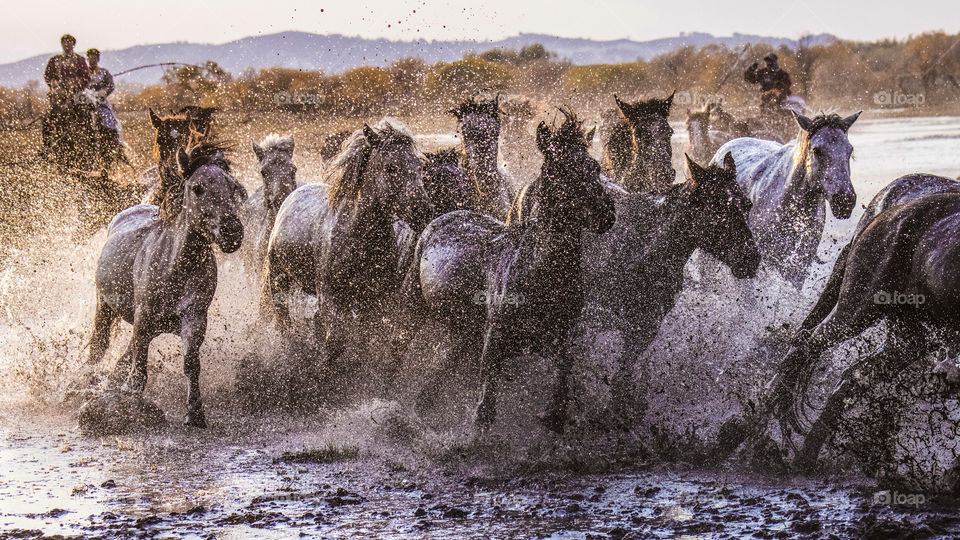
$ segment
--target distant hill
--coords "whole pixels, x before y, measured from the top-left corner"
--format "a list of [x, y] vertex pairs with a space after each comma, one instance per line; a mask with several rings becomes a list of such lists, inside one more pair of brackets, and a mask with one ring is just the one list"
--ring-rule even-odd
[[[219, 45], [181, 42], [135, 46], [124, 49], [102, 52], [102, 64], [114, 73], [137, 66], [166, 62], [198, 63], [212, 59], [229, 72], [236, 75], [249, 68], [258, 69], [277, 66], [335, 73], [363, 65], [388, 64], [402, 57], [419, 56], [429, 63], [459, 59], [467, 52], [480, 52], [494, 48], [518, 48], [533, 43], [541, 43], [549, 50], [576, 64], [611, 63], [629, 62], [641, 58], [646, 60], [681, 46], [719, 44], [736, 47], [749, 42], [796, 47], [796, 40], [743, 34], [720, 38], [704, 33], [694, 33], [642, 42], [626, 40], [600, 41], [535, 34], [522, 34], [497, 41], [396, 41], [290, 31], [274, 34], [250, 37]], [[0, 65], [0, 86], [21, 87], [31, 80], [41, 80], [43, 68], [51, 53]], [[122, 77], [124, 83], [150, 84], [158, 82], [162, 73], [159, 67], [132, 72]], [[812, 37], [813, 44], [833, 41], [833, 36], [822, 34]], [[96, 45], [95, 39], [89, 42], [81, 37], [81, 49]]]

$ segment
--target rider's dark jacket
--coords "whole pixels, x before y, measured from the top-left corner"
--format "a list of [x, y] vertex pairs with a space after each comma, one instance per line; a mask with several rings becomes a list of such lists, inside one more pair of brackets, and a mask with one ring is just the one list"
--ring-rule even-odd
[[763, 105], [778, 105], [787, 97], [791, 94], [791, 80], [789, 74], [780, 68], [774, 69], [765, 68], [757, 69], [756, 63], [745, 72], [744, 77], [745, 81], [751, 84], [755, 84], [759, 83], [761, 88], [761, 100]]
[[49, 59], [44, 72], [44, 79], [51, 89], [67, 94], [73, 94], [82, 90], [86, 87], [90, 79], [89, 69], [85, 59], [76, 53], [59, 54]]

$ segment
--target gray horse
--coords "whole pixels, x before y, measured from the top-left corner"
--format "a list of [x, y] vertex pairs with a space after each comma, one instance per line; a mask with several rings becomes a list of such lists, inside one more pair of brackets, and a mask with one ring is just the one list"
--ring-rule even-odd
[[849, 162], [853, 149], [847, 138], [847, 131], [859, 116], [859, 112], [846, 118], [835, 115], [820, 115], [813, 119], [800, 115], [795, 115], [801, 129], [797, 139], [786, 144], [751, 138], [739, 138], [722, 145], [710, 163], [720, 163], [728, 153], [732, 153], [737, 169], [737, 181], [754, 204], [747, 219], [764, 259], [781, 273], [783, 277], [797, 288], [801, 288], [822, 236], [828, 202], [835, 217], [845, 219], [850, 217], [856, 202], [856, 194], [851, 182]]
[[264, 305], [273, 307], [282, 330], [289, 330], [291, 322], [288, 303], [291, 294], [298, 290], [318, 297], [315, 325], [319, 340], [326, 343], [326, 356], [329, 361], [339, 356], [345, 341], [346, 320], [358, 316], [383, 311], [393, 291], [399, 290], [401, 277], [398, 271], [400, 256], [399, 237], [404, 237], [403, 228], [395, 225], [396, 220], [404, 221], [417, 235], [435, 213], [421, 181], [421, 162], [410, 134], [398, 121], [384, 119], [373, 128], [367, 126], [353, 133], [328, 169], [329, 184], [307, 184], [296, 189], [280, 207], [268, 245], [264, 290]]
[[221, 146], [214, 143], [202, 143], [198, 146], [177, 152], [178, 182], [167, 183], [162, 207], [144, 204], [132, 207], [118, 214], [109, 225], [106, 242], [100, 256], [96, 273], [97, 303], [89, 360], [93, 364], [101, 360], [108, 346], [112, 324], [120, 317], [133, 325], [133, 336], [127, 351], [118, 363], [116, 373], [130, 370], [122, 389], [138, 395], [143, 393], [147, 379], [147, 355], [150, 342], [161, 333], [180, 334], [183, 346], [184, 370], [189, 382], [186, 425], [206, 427], [199, 385], [199, 351], [205, 336], [208, 309], [217, 286], [217, 266], [211, 244], [216, 244], [225, 254], [237, 251], [243, 239], [243, 227], [238, 214], [247, 193], [231, 174]]
[[261, 270], [266, 256], [267, 246], [276, 216], [283, 202], [297, 187], [296, 176], [297, 168], [293, 161], [294, 143], [293, 137], [270, 134], [259, 143], [252, 141], [252, 147], [258, 161], [263, 183], [247, 200], [243, 206], [241, 216], [246, 235], [246, 240], [241, 251], [245, 267], [254, 273]]

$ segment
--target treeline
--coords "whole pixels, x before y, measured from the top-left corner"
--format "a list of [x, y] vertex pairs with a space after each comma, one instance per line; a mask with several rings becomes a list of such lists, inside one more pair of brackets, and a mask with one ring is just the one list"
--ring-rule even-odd
[[[609, 105], [611, 93], [625, 96], [662, 95], [678, 89], [678, 105], [694, 108], [709, 101], [722, 100], [733, 107], [755, 104], [759, 92], [742, 81], [744, 69], [770, 52], [777, 52], [782, 67], [792, 75], [794, 93], [804, 97], [813, 108], [862, 107], [952, 107], [960, 102], [960, 35], [930, 32], [902, 41], [888, 40], [864, 43], [839, 41], [824, 45], [803, 38], [796, 49], [755, 44], [736, 49], [715, 45], [700, 48], [682, 47], [648, 60], [616, 64], [574, 65], [536, 44], [517, 50], [492, 50], [430, 65], [418, 58], [405, 58], [385, 67], [365, 66], [337, 74], [282, 68], [251, 70], [238, 74], [227, 73], [211, 60], [201, 66], [182, 66], [167, 69], [160, 84], [135, 93], [118, 92], [112, 100], [119, 111], [139, 111], [151, 108], [167, 110], [189, 104], [214, 105], [227, 110], [267, 111], [285, 110], [336, 115], [403, 115], [446, 107], [478, 91], [520, 94], [540, 101], [592, 108], [598, 103]], [[28, 118], [44, 103], [40, 85], [34, 84], [31, 89], [1, 90], [0, 109], [5, 119]]]

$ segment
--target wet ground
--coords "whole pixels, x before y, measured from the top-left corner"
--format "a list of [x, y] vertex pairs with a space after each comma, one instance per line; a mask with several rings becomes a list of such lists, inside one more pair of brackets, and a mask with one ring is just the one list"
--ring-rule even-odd
[[[255, 304], [256, 294], [224, 279], [211, 313], [211, 329], [203, 353], [203, 383], [211, 428], [203, 431], [177, 425], [184, 401], [178, 339], [160, 339], [151, 350], [151, 376], [146, 396], [158, 400], [172, 424], [150, 432], [98, 438], [81, 436], [76, 424], [77, 403], [58, 402], [85, 353], [94, 296], [90, 280], [102, 234], [84, 245], [23, 252], [0, 275], [0, 385], [10, 390], [0, 397], [0, 538], [69, 537], [181, 537], [248, 538], [327, 537], [717, 538], [732, 537], [893, 538], [960, 537], [960, 514], [955, 500], [924, 492], [880, 490], [854, 467], [838, 468], [844, 474], [803, 477], [749, 473], [740, 468], [703, 469], [684, 463], [683, 451], [667, 460], [649, 461], [620, 442], [607, 444], [598, 435], [558, 438], [522, 423], [534, 415], [510, 404], [541, 400], [550, 362], [533, 365], [505, 390], [502, 423], [521, 427], [474, 438], [468, 424], [476, 385], [468, 379], [444, 401], [458, 410], [446, 428], [424, 428], [393, 403], [363, 400], [318, 413], [245, 414], [235, 403], [236, 372], [247, 366], [247, 353], [265, 356], [271, 347], [256, 324], [234, 315]], [[799, 298], [775, 297], [770, 305], [741, 305], [736, 297], [703, 307], [696, 293], [684, 292], [648, 355], [661, 400], [650, 399], [647, 420], [658, 418], [681, 434], [690, 426], [716, 429], [731, 391], [752, 368], [746, 360], [772, 324], [801, 316], [821, 285], [812, 278]], [[850, 134], [856, 155], [851, 167], [859, 198], [853, 220], [841, 222], [830, 217], [821, 256], [830, 262], [872, 195], [894, 177], [920, 171], [956, 176], [960, 119], [954, 118], [860, 120]], [[580, 402], [588, 418], [603, 417], [602, 370], [584, 365]], [[113, 361], [130, 334], [124, 326], [114, 337]], [[590, 341], [595, 358], [618, 340]]]
[[394, 538], [411, 536], [561, 538], [752, 538], [949, 537], [960, 535], [960, 519], [949, 500], [878, 491], [857, 478], [785, 478], [699, 470], [683, 465], [638, 466], [601, 473], [579, 474], [557, 468], [498, 463], [496, 446], [465, 451], [458, 460], [452, 451], [433, 460], [382, 447], [371, 453], [354, 447], [302, 446], [318, 431], [321, 419], [256, 417], [237, 420], [222, 419], [207, 432], [174, 426], [153, 433], [105, 438], [83, 438], [69, 421], [9, 425], [0, 430], [0, 501], [0, 538], [70, 537], [151, 538], [182, 536], [213, 538], [363, 537]]

